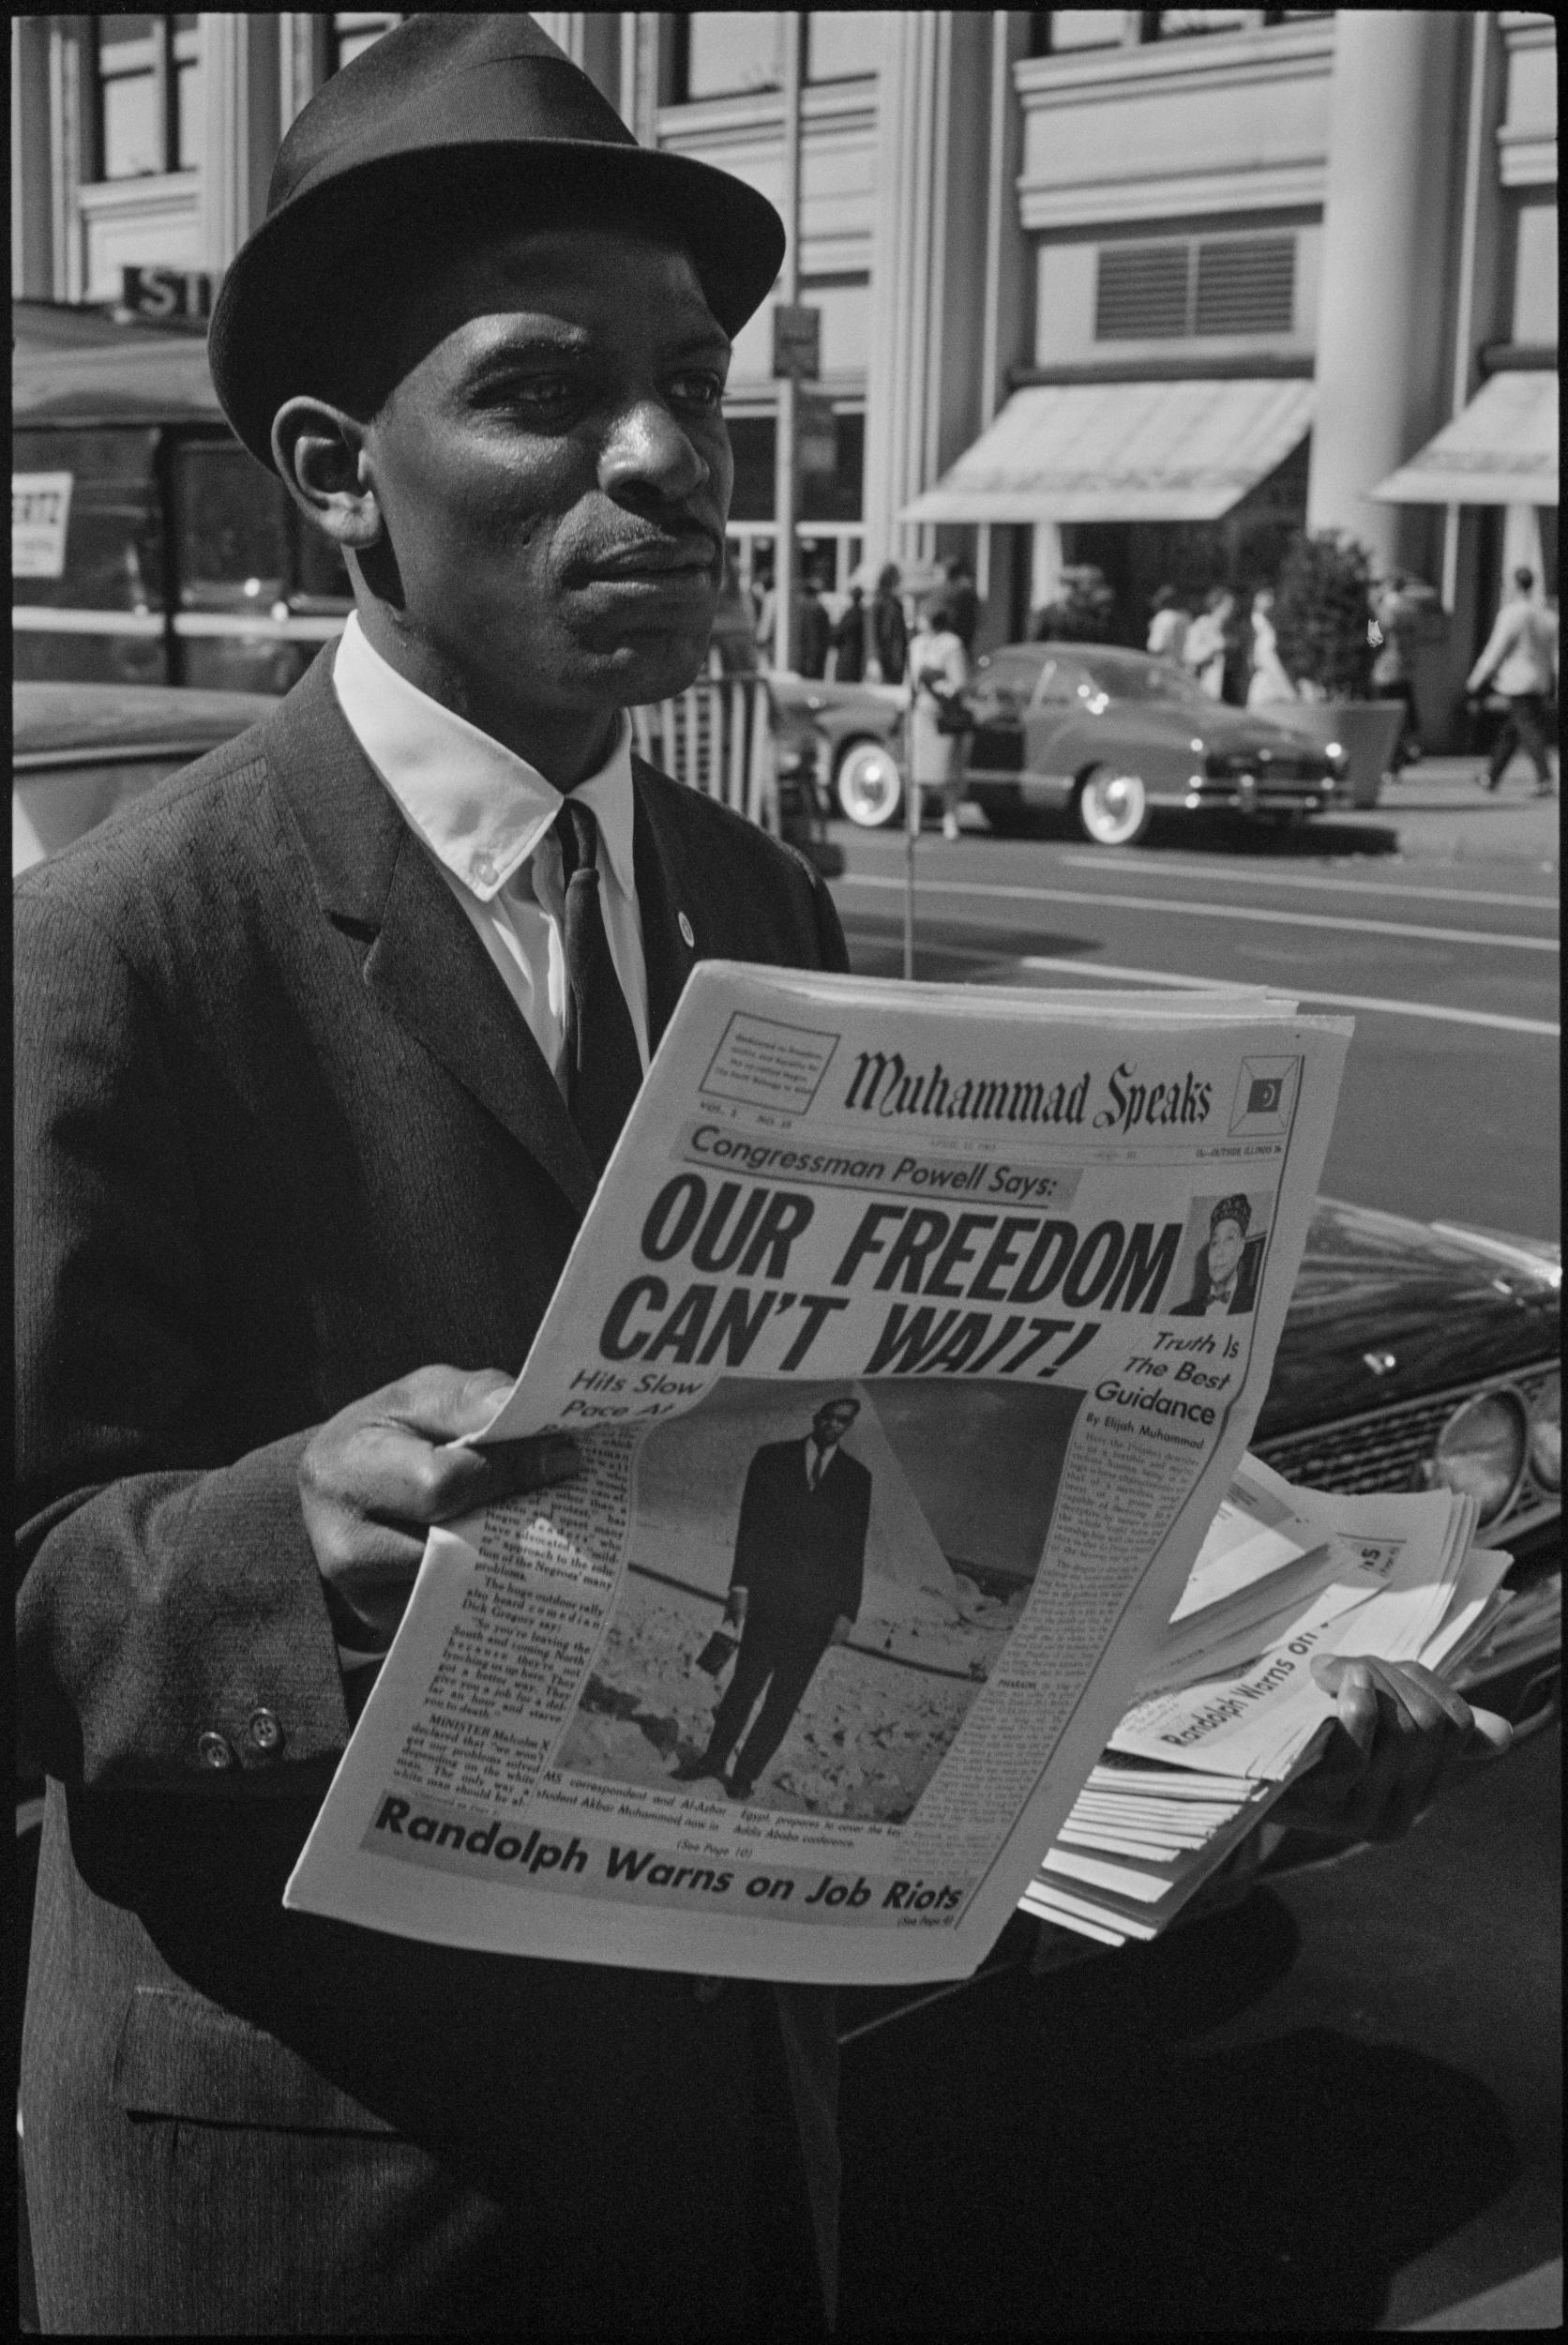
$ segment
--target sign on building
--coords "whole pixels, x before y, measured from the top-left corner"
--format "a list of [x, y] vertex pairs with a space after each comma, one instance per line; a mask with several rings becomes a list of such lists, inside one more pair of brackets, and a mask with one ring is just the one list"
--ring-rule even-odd
[[792, 377], [798, 381], [817, 381], [821, 373], [821, 308], [779, 303], [773, 310], [774, 344], [772, 372], [775, 378]]
[[212, 273], [146, 265], [123, 265], [121, 308], [134, 316], [150, 320], [205, 321], [210, 315], [216, 281]]
[[66, 542], [73, 479], [69, 472], [12, 474], [12, 575], [21, 578], [59, 579], [65, 575]]

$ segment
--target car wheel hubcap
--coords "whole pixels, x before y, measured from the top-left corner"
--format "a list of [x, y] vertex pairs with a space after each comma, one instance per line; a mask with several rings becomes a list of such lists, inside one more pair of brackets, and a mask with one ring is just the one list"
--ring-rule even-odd
[[837, 796], [843, 811], [852, 823], [865, 827], [882, 826], [893, 818], [900, 798], [900, 779], [896, 762], [885, 749], [868, 746], [852, 750], [841, 763], [837, 778]]
[[1127, 842], [1137, 836], [1144, 825], [1147, 809], [1147, 794], [1140, 777], [1105, 769], [1092, 774], [1085, 783], [1080, 803], [1084, 829], [1099, 843], [1115, 845]]

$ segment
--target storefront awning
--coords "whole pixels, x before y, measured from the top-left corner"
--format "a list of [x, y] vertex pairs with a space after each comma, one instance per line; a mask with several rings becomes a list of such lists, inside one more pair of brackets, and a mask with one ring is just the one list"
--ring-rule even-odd
[[938, 483], [900, 511], [905, 522], [1003, 522], [1214, 520], [1226, 513], [1292, 452], [1311, 427], [1313, 386], [1300, 379], [1239, 379], [1029, 386], [1015, 392], [990, 427]]
[[1381, 502], [1455, 505], [1559, 504], [1559, 379], [1555, 371], [1499, 372], [1424, 448], [1370, 492]]

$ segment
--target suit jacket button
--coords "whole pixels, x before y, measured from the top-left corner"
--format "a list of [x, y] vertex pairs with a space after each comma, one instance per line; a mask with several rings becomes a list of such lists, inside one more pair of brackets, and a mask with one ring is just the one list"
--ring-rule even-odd
[[696, 1978], [694, 1985], [694, 1995], [699, 2004], [705, 2006], [714, 2004], [722, 1993], [726, 1983], [723, 1978], [706, 1975]]
[[280, 1747], [283, 1739], [282, 1731], [274, 1713], [264, 1707], [258, 1707], [250, 1716], [248, 1724], [249, 1740], [253, 1747], [262, 1753], [271, 1753]]
[[229, 1743], [222, 1734], [214, 1731], [206, 1731], [200, 1735], [197, 1747], [200, 1762], [205, 1767], [216, 1770], [227, 1769], [234, 1764], [234, 1754]]

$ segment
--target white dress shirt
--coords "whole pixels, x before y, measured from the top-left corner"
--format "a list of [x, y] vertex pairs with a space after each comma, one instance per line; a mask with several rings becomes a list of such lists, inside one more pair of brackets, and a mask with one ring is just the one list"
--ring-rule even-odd
[[[565, 797], [527, 762], [404, 679], [370, 644], [353, 614], [334, 654], [333, 683], [343, 715], [379, 777], [463, 908], [558, 1082], [563, 1074], [566, 988], [563, 929], [563, 866], [553, 824]], [[649, 1063], [647, 985], [633, 861], [634, 798], [630, 762], [631, 723], [624, 714], [608, 762], [571, 794], [593, 810], [599, 827], [600, 898], [611, 958], [626, 998], [644, 1072]]]

